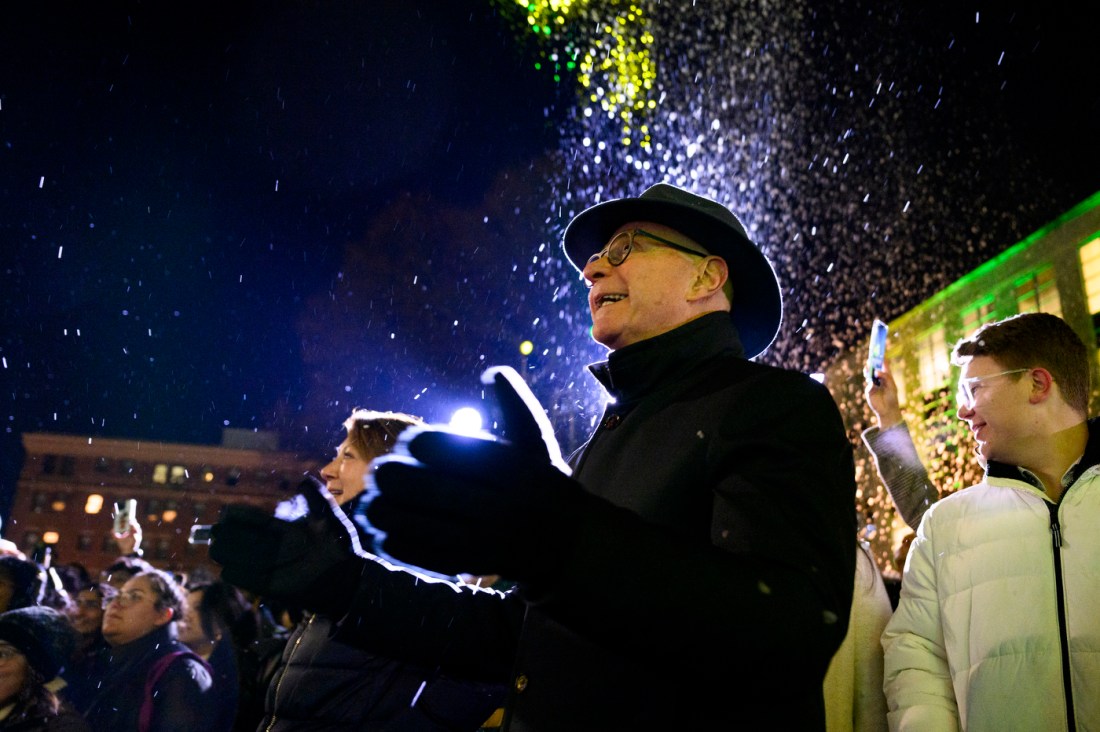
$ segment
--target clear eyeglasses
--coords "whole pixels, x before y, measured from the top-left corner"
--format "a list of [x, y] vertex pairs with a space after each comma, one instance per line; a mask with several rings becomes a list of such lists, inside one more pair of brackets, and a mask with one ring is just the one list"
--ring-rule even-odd
[[999, 377], [1012, 374], [1022, 373], [1030, 370], [1030, 368], [1018, 368], [987, 375], [965, 378], [960, 378], [956, 395], [956, 403], [960, 407], [972, 408], [975, 402], [974, 388], [984, 382]]

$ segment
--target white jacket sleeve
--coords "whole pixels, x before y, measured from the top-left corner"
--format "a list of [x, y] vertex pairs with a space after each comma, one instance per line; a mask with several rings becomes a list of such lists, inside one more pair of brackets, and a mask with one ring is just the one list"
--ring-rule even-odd
[[896, 731], [913, 730], [923, 732], [960, 730], [959, 713], [946, 654], [936, 581], [934, 522], [935, 505], [921, 521], [907, 558], [899, 603], [882, 636], [884, 655], [884, 691], [887, 699], [889, 728]]

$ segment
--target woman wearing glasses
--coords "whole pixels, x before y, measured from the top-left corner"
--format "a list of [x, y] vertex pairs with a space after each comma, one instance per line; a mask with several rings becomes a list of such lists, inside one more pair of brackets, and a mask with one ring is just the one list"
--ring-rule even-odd
[[134, 730], [140, 732], [162, 729], [208, 731], [213, 729], [213, 683], [208, 664], [177, 640], [176, 621], [182, 617], [186, 604], [185, 593], [172, 576], [164, 571], [154, 569], [144, 571], [127, 580], [118, 593], [106, 601], [101, 633], [109, 645], [101, 677], [96, 680], [99, 690], [84, 715], [95, 731]]

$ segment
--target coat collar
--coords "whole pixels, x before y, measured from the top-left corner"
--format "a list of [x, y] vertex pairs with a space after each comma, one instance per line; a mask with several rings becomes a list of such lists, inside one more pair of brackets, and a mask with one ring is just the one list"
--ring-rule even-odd
[[[1089, 434], [1084, 453], [1080, 459], [1070, 468], [1063, 480], [1063, 488], [1071, 485], [1088, 469], [1100, 463], [1100, 416], [1089, 419], [1087, 423]], [[1014, 479], [1018, 480], [1022, 479], [1041, 489], [1042, 485], [1037, 485], [1038, 481], [1026, 469], [996, 461], [990, 461], [986, 469], [986, 477]]]
[[719, 355], [744, 357], [744, 351], [736, 332], [726, 312], [714, 312], [702, 316], [668, 332], [611, 352], [607, 360], [589, 365], [589, 370], [617, 402], [626, 403], [641, 397], [677, 375], [693, 370], [696, 366]]

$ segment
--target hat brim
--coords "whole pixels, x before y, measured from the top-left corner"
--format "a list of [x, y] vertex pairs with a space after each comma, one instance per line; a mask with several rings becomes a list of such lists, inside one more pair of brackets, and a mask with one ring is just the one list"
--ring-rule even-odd
[[598, 204], [583, 211], [570, 222], [563, 235], [563, 250], [573, 266], [582, 272], [589, 257], [603, 247], [617, 229], [631, 221], [651, 221], [670, 227], [696, 241], [710, 253], [726, 261], [734, 293], [731, 310], [731, 319], [737, 330], [747, 358], [753, 358], [766, 350], [776, 337], [782, 320], [782, 299], [777, 278], [769, 261], [750, 240], [726, 222], [690, 207], [673, 202], [653, 199], [623, 198]]

